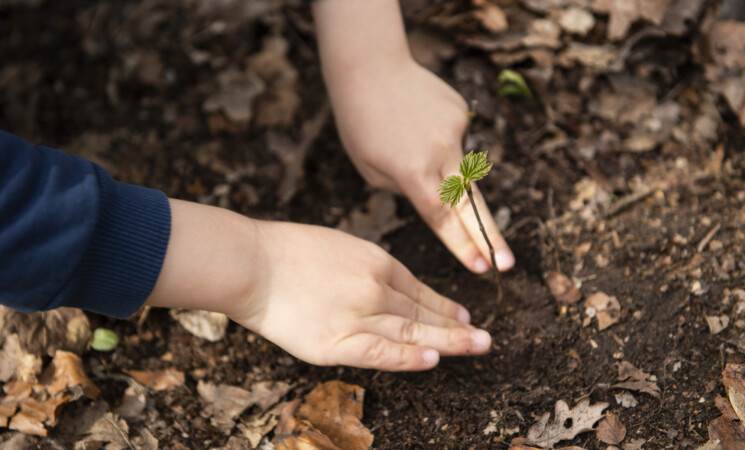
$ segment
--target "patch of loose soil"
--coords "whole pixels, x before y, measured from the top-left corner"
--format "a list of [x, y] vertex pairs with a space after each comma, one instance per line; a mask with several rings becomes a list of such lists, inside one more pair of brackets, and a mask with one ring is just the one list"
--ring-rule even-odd
[[[504, 276], [505, 302], [496, 305], [493, 281], [465, 271], [432, 234], [405, 199], [397, 199], [397, 216], [407, 224], [384, 237], [384, 245], [423, 281], [470, 308], [475, 323], [484, 324], [493, 335], [493, 350], [483, 357], [446, 359], [433, 371], [403, 374], [309, 366], [292, 358], [272, 344], [232, 323], [223, 342], [207, 343], [192, 336], [162, 311], [152, 311], [143, 324], [92, 316], [93, 325], [115, 329], [124, 342], [111, 354], [85, 353], [84, 360], [105, 401], [116, 407], [128, 385], [120, 376], [124, 370], [176, 369], [186, 374], [185, 388], [153, 393], [145, 426], [165, 448], [209, 448], [223, 446], [229, 439], [200, 414], [204, 408], [196, 389], [198, 381], [249, 388], [255, 381], [282, 381], [294, 386], [287, 399], [300, 397], [322, 382], [336, 379], [362, 386], [366, 390], [363, 423], [373, 432], [375, 448], [505, 448], [562, 399], [571, 407], [584, 398], [606, 403], [626, 428], [626, 442], [642, 438], [646, 448], [693, 448], [707, 441], [707, 425], [720, 414], [713, 399], [726, 393], [720, 381], [725, 362], [743, 363], [743, 313], [733, 292], [744, 287], [745, 203], [745, 136], [723, 102], [713, 103], [723, 118], [714, 143], [701, 146], [658, 146], [646, 152], [598, 151], [591, 159], [577, 155], [580, 139], [599, 139], [609, 122], [577, 114], [550, 132], [541, 129], [546, 109], [534, 101], [500, 98], [462, 73], [497, 77], [487, 53], [459, 44], [457, 55], [439, 62], [438, 72], [466, 95], [488, 96], [474, 128], [477, 142], [501, 142], [501, 164], [479, 185], [492, 207], [509, 206], [512, 227], [505, 233], [518, 258], [516, 268]], [[283, 167], [280, 157], [267, 149], [274, 133], [298, 142], [301, 124], [317, 112], [325, 100], [305, 7], [283, 2], [260, 17], [231, 22], [217, 9], [202, 13], [188, 1], [150, 0], [129, 3], [82, 1], [69, 2], [0, 2], [0, 126], [37, 143], [63, 148], [100, 162], [120, 180], [165, 190], [169, 196], [219, 205], [253, 216], [334, 226], [371, 196], [341, 148], [330, 121], [306, 155], [301, 188], [287, 204], [277, 206]], [[289, 45], [288, 59], [298, 71], [301, 106], [289, 127], [226, 129], [202, 109], [204, 99], [217, 88], [216, 76], [260, 50], [263, 36], [282, 35]], [[693, 62], [673, 58], [681, 52], [688, 56], [689, 35], [663, 55], [677, 61], [678, 78], [666, 80], [662, 72], [649, 75], [661, 90], [653, 101], [669, 96], [684, 105], [680, 122], [693, 122], [703, 83]], [[554, 97], [570, 91], [585, 107], [611, 83], [600, 74], [593, 90], [576, 93], [583, 70], [558, 69], [552, 90], [542, 93], [544, 103], [555, 103]], [[660, 396], [632, 391], [636, 406], [621, 406], [629, 391], [615, 386], [622, 360], [654, 376]], [[616, 297], [621, 307], [613, 325], [601, 331], [584, 306], [584, 299], [598, 291]], [[583, 300], [562, 307], [551, 295], [543, 276], [550, 269], [566, 274], [579, 286]], [[451, 41], [467, 32], [422, 24], [412, 1], [406, 3], [407, 17], [413, 25]], [[707, 325], [706, 316], [728, 315], [730, 327], [714, 336]], [[600, 449], [595, 433], [585, 433], [561, 444]], [[595, 203], [615, 205], [646, 188], [650, 192], [609, 215]], [[608, 198], [580, 194], [587, 182], [603, 189]], [[601, 20], [587, 38], [602, 42], [606, 26]], [[577, 139], [554, 149], [550, 144], [563, 134]], [[209, 62], [194, 64], [195, 50], [208, 53]], [[214, 32], [207, 27], [219, 21], [226, 31]], [[51, 448], [55, 432], [38, 444]], [[722, 145], [721, 160], [716, 162], [715, 144]], [[518, 68], [535, 68], [529, 63], [518, 63]], [[11, 435], [0, 431], [0, 442]]]

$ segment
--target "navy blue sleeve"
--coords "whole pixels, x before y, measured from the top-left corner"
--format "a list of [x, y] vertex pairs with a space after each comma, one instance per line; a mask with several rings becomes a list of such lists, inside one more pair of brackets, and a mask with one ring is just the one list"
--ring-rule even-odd
[[170, 234], [171, 218], [168, 200], [163, 192], [113, 181], [99, 166], [84, 159], [49, 148], [31, 145], [19, 138], [0, 130], [0, 303], [23, 312], [46, 310], [64, 306], [75, 307], [123, 319], [136, 312], [152, 291], [162, 266]]

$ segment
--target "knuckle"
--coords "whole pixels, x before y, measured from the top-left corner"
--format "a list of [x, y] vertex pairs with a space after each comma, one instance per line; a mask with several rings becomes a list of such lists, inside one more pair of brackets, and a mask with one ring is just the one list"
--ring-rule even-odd
[[378, 367], [384, 363], [387, 359], [387, 354], [388, 346], [386, 341], [381, 337], [375, 340], [366, 350], [364, 353], [365, 363], [372, 367]]
[[423, 328], [422, 323], [411, 320], [407, 320], [403, 325], [400, 332], [401, 336], [401, 341], [406, 344], [412, 345], [417, 343], [421, 340], [423, 332]]

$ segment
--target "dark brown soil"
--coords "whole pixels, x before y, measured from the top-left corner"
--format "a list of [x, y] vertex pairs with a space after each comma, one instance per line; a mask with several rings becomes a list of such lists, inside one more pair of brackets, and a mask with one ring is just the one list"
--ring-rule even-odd
[[[511, 208], [513, 228], [506, 235], [517, 256], [516, 268], [504, 276], [505, 300], [496, 305], [493, 282], [464, 270], [433, 235], [405, 199], [398, 199], [398, 215], [409, 224], [383, 238], [391, 253], [433, 288], [468, 306], [476, 323], [487, 323], [495, 345], [484, 357], [445, 359], [434, 371], [400, 374], [351, 369], [313, 367], [298, 361], [263, 339], [231, 323], [225, 342], [211, 344], [189, 335], [163, 311], [153, 311], [143, 325], [93, 316], [94, 325], [110, 326], [125, 340], [112, 354], [86, 353], [84, 360], [108, 404], [118, 405], [127, 383], [109, 377], [126, 369], [174, 368], [186, 372], [188, 389], [154, 394], [152, 418], [144, 423], [165, 448], [210, 448], [225, 445], [228, 439], [199, 414], [203, 407], [195, 387], [199, 380], [249, 387], [256, 380], [282, 380], [294, 386], [289, 398], [300, 397], [320, 382], [337, 379], [362, 386], [366, 391], [363, 423], [375, 433], [375, 448], [505, 448], [562, 399], [572, 406], [583, 398], [607, 403], [627, 427], [627, 441], [643, 439], [647, 448], [694, 448], [708, 440], [707, 424], [719, 414], [713, 399], [725, 393], [720, 381], [725, 362], [745, 362], [735, 299], [724, 292], [744, 287], [745, 163], [741, 150], [745, 136], [722, 104], [718, 105], [724, 118], [719, 137], [724, 153], [720, 172], [693, 179], [693, 170], [710, 162], [711, 150], [598, 155], [585, 165], [570, 150], [536, 151], [519, 143], [544, 118], [541, 106], [529, 101], [502, 99], [494, 95], [491, 115], [504, 115], [508, 122], [502, 163], [480, 186], [494, 210], [502, 204]], [[164, 190], [170, 197], [218, 203], [212, 189], [226, 181], [222, 165], [247, 167], [223, 205], [250, 216], [333, 226], [371, 194], [343, 152], [330, 121], [307, 155], [301, 189], [288, 204], [278, 207], [276, 192], [284, 166], [267, 148], [265, 129], [211, 132], [201, 106], [210, 83], [221, 69], [192, 65], [184, 51], [184, 31], [209, 23], [180, 1], [101, 2], [81, 1], [45, 1], [39, 6], [0, 6], [0, 127], [40, 144], [74, 151], [102, 163], [117, 179]], [[230, 31], [197, 43], [201, 49], [237, 62], [260, 49], [262, 36], [278, 26], [290, 45], [290, 59], [299, 72], [302, 107], [292, 126], [277, 129], [294, 140], [301, 125], [325, 102], [313, 38], [302, 26], [308, 20], [304, 5], [293, 5], [264, 18], [228, 26]], [[576, 182], [598, 170], [604, 180], [625, 179], [655, 172], [676, 180], [606, 219], [600, 212], [588, 223], [570, 208]], [[585, 312], [581, 302], [563, 309], [550, 294], [543, 275], [554, 269], [580, 280], [584, 297], [598, 290], [617, 297], [622, 307], [619, 322], [599, 332], [596, 320], [583, 327]], [[657, 377], [661, 398], [634, 391], [639, 406], [624, 409], [616, 400], [617, 364], [624, 360]], [[113, 70], [122, 70], [124, 57], [145, 50], [156, 52], [164, 68], [160, 83], [146, 84], [136, 75], [119, 73], [117, 106], [107, 93]], [[453, 76], [455, 66], [469, 60], [497, 73], [483, 54], [459, 47], [458, 55], [442, 67], [439, 73], [465, 93], [472, 87]], [[711, 334], [704, 316], [727, 314], [734, 324], [718, 335]], [[169, 17], [145, 31], [135, 31], [140, 19], [160, 10]], [[592, 432], [561, 444], [604, 449]], [[680, 80], [700, 76], [693, 65], [680, 65]], [[720, 228], [706, 248], [698, 251], [699, 242], [719, 223]], [[489, 130], [493, 120], [480, 115], [475, 131]], [[629, 194], [629, 188], [611, 190], [615, 202]], [[592, 244], [584, 254], [577, 249], [583, 242]], [[734, 268], [721, 268], [728, 258], [734, 259]], [[99, 14], [98, 23], [88, 26], [91, 14]], [[490, 423], [497, 425], [495, 433], [483, 433]], [[686, 87], [696, 93], [695, 80]]]

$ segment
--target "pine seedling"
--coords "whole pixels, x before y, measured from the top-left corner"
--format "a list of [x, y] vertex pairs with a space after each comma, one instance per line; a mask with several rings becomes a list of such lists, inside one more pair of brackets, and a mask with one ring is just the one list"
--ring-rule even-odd
[[445, 178], [439, 188], [440, 197], [442, 206], [449, 204], [452, 209], [459, 203], [464, 194], [468, 196], [471, 205], [479, 225], [480, 230], [486, 242], [489, 249], [491, 261], [494, 272], [498, 290], [498, 302], [501, 302], [502, 296], [502, 292], [501, 277], [495, 259], [495, 252], [486, 232], [482, 221], [474, 200], [471, 183], [479, 180], [485, 177], [491, 169], [493, 164], [487, 162], [487, 152], [475, 153], [471, 151], [462, 158], [464, 159], [460, 162], [459, 175], [453, 175]]

